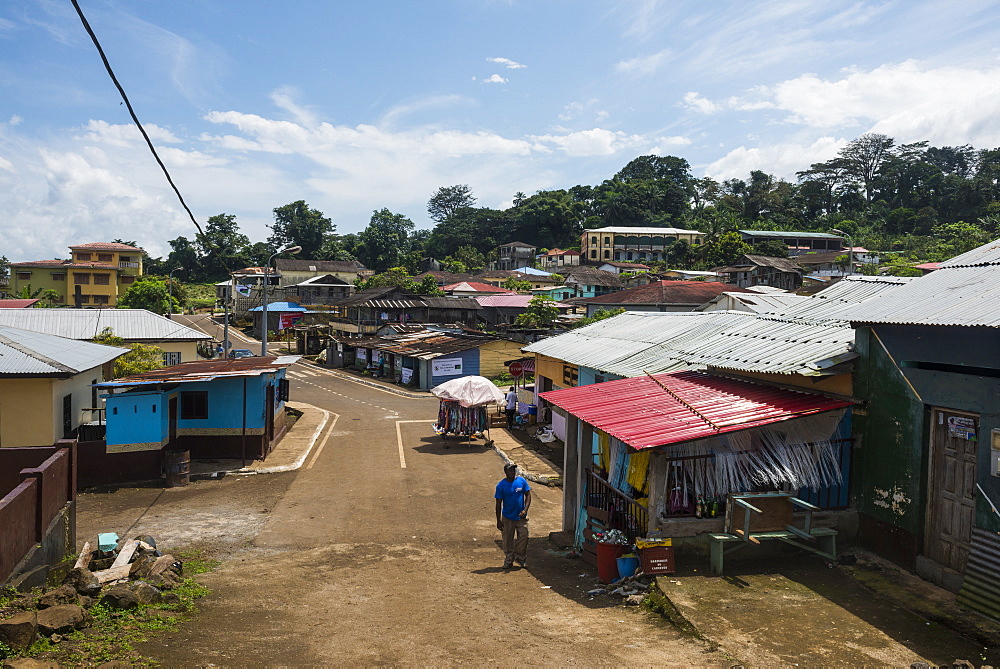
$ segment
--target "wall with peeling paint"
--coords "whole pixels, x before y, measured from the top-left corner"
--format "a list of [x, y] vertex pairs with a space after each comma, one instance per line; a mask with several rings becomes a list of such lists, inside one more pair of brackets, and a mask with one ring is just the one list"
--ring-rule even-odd
[[[878, 325], [858, 328], [856, 342], [860, 357], [855, 368], [855, 396], [865, 401], [855, 412], [854, 433], [856, 444], [853, 478], [853, 500], [860, 514], [861, 538], [875, 549], [908, 567], [920, 552], [926, 512], [930, 407], [938, 407], [980, 414], [978, 449], [978, 482], [995, 503], [1000, 503], [1000, 478], [989, 475], [991, 429], [1000, 427], [1000, 379], [991, 373], [1000, 374], [1000, 333], [994, 328]], [[975, 525], [991, 531], [1000, 531], [1000, 522], [981, 495], [977, 499]], [[981, 368], [967, 371], [952, 367], [943, 370], [920, 368], [927, 364]]]

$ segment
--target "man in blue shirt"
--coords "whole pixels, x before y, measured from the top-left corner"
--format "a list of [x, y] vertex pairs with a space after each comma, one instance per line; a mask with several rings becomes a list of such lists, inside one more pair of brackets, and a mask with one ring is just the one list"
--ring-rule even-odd
[[522, 567], [526, 567], [526, 553], [528, 542], [527, 512], [531, 502], [530, 487], [525, 479], [517, 474], [516, 464], [509, 463], [504, 466], [505, 478], [498, 483], [495, 491], [497, 527], [502, 533], [502, 549], [505, 555], [503, 569], [510, 569], [515, 561]]

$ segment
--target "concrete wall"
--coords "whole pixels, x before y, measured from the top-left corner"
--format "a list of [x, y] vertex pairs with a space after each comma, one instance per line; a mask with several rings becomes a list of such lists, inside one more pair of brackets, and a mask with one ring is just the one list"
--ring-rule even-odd
[[40, 378], [0, 379], [0, 447], [33, 447], [50, 446], [63, 436], [62, 398], [68, 394], [72, 395], [72, 429], [92, 419], [90, 413], [83, 410], [92, 406], [90, 383], [103, 380], [102, 367], [95, 367], [67, 379]]
[[[853, 498], [859, 512], [860, 538], [877, 551], [912, 569], [921, 551], [928, 499], [929, 421], [931, 407], [937, 407], [980, 414], [977, 481], [994, 501], [1000, 498], [1000, 478], [989, 476], [990, 431], [1000, 427], [1000, 378], [954, 369], [947, 371], [916, 368], [920, 363], [1000, 369], [1000, 349], [995, 328], [881, 326], [858, 329], [857, 346], [861, 355], [855, 377], [855, 394], [866, 402], [855, 411], [856, 458], [854, 463]], [[975, 513], [975, 526], [1000, 532], [1000, 523], [980, 494]]]
[[501, 340], [485, 344], [479, 347], [479, 374], [486, 377], [497, 376], [506, 372], [508, 368], [504, 365], [505, 361], [522, 357], [520, 350], [524, 344], [505, 340]]

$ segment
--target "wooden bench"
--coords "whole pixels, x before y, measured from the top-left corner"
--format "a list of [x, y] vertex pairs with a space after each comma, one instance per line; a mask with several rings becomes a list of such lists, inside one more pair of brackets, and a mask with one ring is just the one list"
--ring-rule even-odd
[[[722, 576], [724, 568], [724, 557], [751, 544], [759, 544], [764, 540], [777, 540], [817, 554], [831, 560], [836, 560], [836, 539], [837, 531], [830, 528], [812, 528], [812, 513], [818, 508], [787, 493], [747, 493], [729, 496], [725, 522], [726, 533], [710, 534], [711, 563], [714, 573]], [[803, 528], [792, 526], [792, 510], [797, 507], [805, 511]], [[725, 543], [738, 542], [736, 546], [726, 549]]]

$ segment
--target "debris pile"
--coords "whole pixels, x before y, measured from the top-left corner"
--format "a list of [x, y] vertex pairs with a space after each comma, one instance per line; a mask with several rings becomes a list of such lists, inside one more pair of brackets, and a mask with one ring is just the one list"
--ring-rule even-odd
[[26, 651], [41, 634], [56, 642], [61, 641], [61, 635], [91, 626], [91, 616], [88, 610], [96, 604], [118, 610], [134, 609], [141, 605], [178, 603], [181, 598], [169, 591], [182, 582], [182, 563], [175, 557], [157, 550], [155, 540], [147, 535], [120, 541], [114, 533], [100, 535], [97, 547], [85, 544], [76, 562], [59, 587], [34, 597], [26, 595], [12, 604], [19, 612], [0, 620], [0, 643], [15, 651]]

